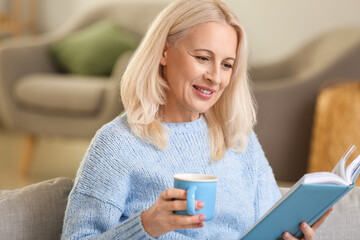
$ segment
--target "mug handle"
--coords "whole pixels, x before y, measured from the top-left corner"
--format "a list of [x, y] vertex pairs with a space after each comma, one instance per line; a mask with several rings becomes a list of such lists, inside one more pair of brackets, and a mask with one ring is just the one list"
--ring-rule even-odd
[[195, 196], [196, 186], [190, 186], [187, 190], [187, 213], [190, 215], [194, 215], [196, 214], [195, 209]]

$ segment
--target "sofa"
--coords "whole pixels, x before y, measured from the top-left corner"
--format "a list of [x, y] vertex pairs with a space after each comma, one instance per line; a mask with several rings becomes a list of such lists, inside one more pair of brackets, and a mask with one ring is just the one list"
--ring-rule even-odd
[[[0, 191], [0, 239], [13, 240], [53, 240], [60, 239], [64, 214], [67, 202], [67, 199], [73, 185], [72, 179], [62, 177], [48, 180], [22, 188], [13, 190], [4, 190]], [[355, 187], [352, 191], [336, 204], [332, 213], [318, 231], [316, 239], [321, 240], [336, 240], [340, 239], [344, 240], [359, 239], [360, 233], [359, 221], [360, 217], [360, 187]], [[280, 188], [283, 195], [289, 188]]]

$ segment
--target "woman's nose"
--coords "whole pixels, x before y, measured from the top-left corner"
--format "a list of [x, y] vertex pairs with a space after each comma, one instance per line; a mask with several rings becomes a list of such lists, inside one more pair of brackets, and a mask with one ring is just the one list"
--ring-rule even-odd
[[204, 76], [205, 78], [206, 79], [210, 81], [214, 84], [220, 84], [221, 80], [220, 73], [220, 68], [216, 67], [213, 67], [207, 71]]

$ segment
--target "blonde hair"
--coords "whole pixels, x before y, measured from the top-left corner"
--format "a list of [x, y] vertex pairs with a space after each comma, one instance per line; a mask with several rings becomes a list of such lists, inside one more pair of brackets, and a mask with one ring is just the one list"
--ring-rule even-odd
[[226, 149], [230, 148], [235, 151], [242, 151], [247, 145], [247, 140], [256, 121], [256, 114], [255, 105], [249, 85], [247, 71], [248, 50], [246, 37], [238, 19], [225, 4], [217, 0], [180, 0], [171, 4], [160, 13], [149, 28], [144, 38], [129, 63], [123, 75], [121, 82], [121, 97], [130, 127], [136, 135], [164, 150], [167, 143], [167, 138], [161, 121], [162, 117], [160, 107], [166, 104], [166, 96], [165, 91], [168, 87], [162, 76], [162, 70], [160, 62], [166, 41], [171, 45], [176, 45], [186, 34], [189, 29], [197, 25], [213, 21], [227, 23], [236, 30], [238, 37], [237, 57], [233, 67], [233, 73], [229, 84], [219, 99], [204, 115], [209, 127], [211, 157], [213, 161], [224, 157]]

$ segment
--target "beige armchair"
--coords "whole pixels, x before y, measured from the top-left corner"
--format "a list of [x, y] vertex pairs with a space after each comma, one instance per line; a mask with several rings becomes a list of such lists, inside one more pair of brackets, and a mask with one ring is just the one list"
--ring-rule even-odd
[[[0, 43], [0, 117], [5, 127], [12, 130], [30, 133], [24, 151], [24, 159], [28, 159], [34, 144], [35, 135], [56, 135], [76, 137], [91, 137], [99, 127], [119, 114], [123, 109], [120, 101], [119, 90], [119, 82], [123, 70], [131, 54], [123, 54], [118, 60], [110, 77], [98, 77], [78, 76], [60, 73], [57, 69], [49, 54], [49, 45], [93, 23], [105, 18], [113, 20], [122, 27], [142, 36], [155, 15], [164, 7], [164, 3], [151, 3], [145, 2], [141, 3], [125, 2], [121, 1], [102, 4], [80, 14], [69, 21], [59, 29], [46, 35], [11, 40]], [[26, 171], [29, 160], [23, 160], [23, 171]]]

